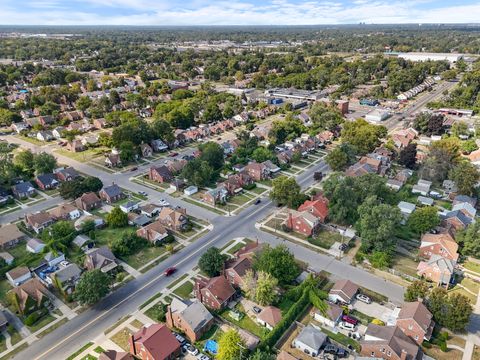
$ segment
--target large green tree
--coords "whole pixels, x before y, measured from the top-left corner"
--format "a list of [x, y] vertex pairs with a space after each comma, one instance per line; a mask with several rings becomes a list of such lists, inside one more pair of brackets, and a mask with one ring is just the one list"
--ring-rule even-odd
[[467, 161], [461, 161], [450, 170], [448, 177], [455, 182], [456, 185], [460, 194], [471, 195], [475, 194], [475, 187], [480, 179], [480, 174], [476, 167], [471, 162]]
[[246, 355], [247, 349], [244, 341], [241, 337], [237, 330], [231, 329], [223, 333], [220, 338], [218, 342], [218, 353], [216, 357], [219, 360], [237, 360], [242, 359], [242, 355]]
[[291, 208], [296, 208], [306, 200], [306, 196], [302, 193], [301, 194], [301, 189], [293, 177], [281, 176], [274, 179], [272, 183], [272, 189], [270, 192], [270, 198], [278, 204], [276, 205], [285, 205]]
[[387, 129], [383, 126], [373, 125], [362, 119], [351, 122], [346, 122], [343, 127], [342, 134], [342, 140], [351, 144], [358, 150], [359, 154], [365, 154], [370, 152], [380, 145], [381, 141], [387, 134]]
[[223, 167], [224, 163], [224, 153], [223, 149], [221, 145], [215, 142], [210, 141], [199, 146], [199, 149], [201, 153], [200, 160], [207, 162], [214, 170], [219, 170]]
[[224, 266], [225, 262], [228, 258], [225, 254], [221, 254], [220, 250], [215, 247], [210, 247], [200, 258], [198, 264], [201, 271], [202, 271], [210, 277], [218, 276], [222, 270]]
[[480, 258], [480, 222], [476, 221], [468, 226], [466, 229], [456, 233], [456, 241], [460, 244], [460, 251], [462, 255], [467, 256], [471, 256], [476, 258]]
[[413, 231], [419, 235], [431, 230], [440, 224], [440, 219], [437, 208], [433, 206], [427, 206], [418, 208], [412, 213], [408, 219], [408, 225]]
[[356, 162], [356, 155], [355, 157], [356, 152], [354, 148], [350, 144], [346, 143], [342, 143], [342, 144], [336, 147], [326, 155], [325, 160], [330, 167], [334, 171], [341, 171], [345, 170], [349, 166]]
[[83, 305], [93, 305], [105, 296], [107, 295], [110, 289], [111, 280], [109, 276], [101, 271], [100, 269], [96, 269], [83, 273], [80, 279], [75, 288], [74, 297], [76, 301]]
[[255, 255], [254, 259], [253, 266], [256, 271], [262, 271], [271, 275], [278, 280], [279, 284], [284, 285], [292, 283], [294, 279], [296, 279], [300, 273], [300, 269], [293, 255], [286, 246], [282, 245], [275, 247], [271, 247], [268, 245], [264, 245], [263, 249]]
[[416, 301], [420, 298], [421, 299], [425, 299], [427, 296], [429, 292], [429, 288], [428, 283], [422, 280], [417, 280], [413, 282], [407, 287], [407, 288], [404, 295], [404, 300], [408, 302], [412, 302]]
[[113, 228], [117, 228], [126, 227], [128, 224], [128, 214], [124, 212], [119, 208], [121, 207], [116, 206], [108, 213], [106, 217], [106, 221], [109, 226]]
[[259, 271], [257, 275], [256, 287], [255, 292], [255, 299], [257, 303], [263, 306], [271, 305], [274, 300], [275, 300], [276, 296], [276, 289], [278, 282], [278, 280], [270, 274], [263, 271]]
[[57, 163], [56, 158], [52, 155], [45, 152], [44, 152], [39, 153], [34, 155], [33, 164], [34, 169], [36, 174], [39, 175], [39, 174], [52, 173], [55, 168], [57, 167]]

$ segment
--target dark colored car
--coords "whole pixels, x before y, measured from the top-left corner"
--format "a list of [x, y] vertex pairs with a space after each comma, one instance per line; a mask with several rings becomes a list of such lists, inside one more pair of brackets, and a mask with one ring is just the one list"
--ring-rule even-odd
[[324, 353], [335, 354], [337, 354], [338, 348], [338, 347], [332, 344], [327, 344], [324, 349]]
[[164, 276], [170, 276], [176, 272], [176, 268], [175, 267], [171, 267], [166, 269], [164, 274], [166, 275]]
[[129, 170], [131, 171], [135, 171], [138, 170], [138, 167], [133, 167]]
[[359, 321], [355, 318], [351, 316], [347, 315], [343, 315], [342, 318], [343, 321], [347, 322], [356, 326], [357, 325]]
[[172, 152], [168, 154], [170, 157], [174, 157], [178, 155], [178, 153], [176, 152]]
[[259, 307], [255, 306], [253, 306], [253, 311], [257, 314], [258, 314], [262, 311], [261, 310]]
[[261, 199], [257, 199], [254, 204], [257, 205], [261, 203]]
[[342, 348], [338, 348], [337, 351], [336, 355], [340, 358], [344, 358], [348, 356], [349, 352]]
[[339, 248], [342, 252], [343, 251], [347, 250], [348, 246], [347, 244], [343, 243], [339, 246]]

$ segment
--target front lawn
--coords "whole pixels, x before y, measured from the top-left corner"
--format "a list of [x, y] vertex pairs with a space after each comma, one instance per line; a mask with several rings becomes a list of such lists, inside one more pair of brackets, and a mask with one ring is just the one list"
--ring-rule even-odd
[[36, 332], [37, 331], [56, 319], [56, 318], [49, 314], [46, 315], [42, 317], [36, 322], [31, 326], [28, 326], [28, 327], [32, 332]]
[[[150, 261], [165, 254], [166, 250], [164, 246], [149, 246], [142, 249], [138, 252], [134, 254], [121, 258], [131, 266], [136, 269], [138, 269], [143, 266]], [[175, 246], [178, 244], [174, 241], [171, 245]]]
[[341, 244], [344, 240], [343, 236], [340, 233], [323, 230], [313, 237], [308, 239], [308, 242], [312, 244], [320, 247], [326, 249], [330, 249], [330, 247], [336, 242], [340, 242]]
[[176, 289], [175, 288], [174, 293], [183, 299], [189, 299], [191, 294], [193, 290], [193, 284], [189, 281], [187, 281]]
[[480, 275], [480, 263], [469, 261], [468, 261], [463, 264], [464, 268]]
[[395, 253], [393, 258], [391, 267], [396, 270], [404, 274], [415, 277], [417, 276], [417, 270], [418, 262], [417, 262], [413, 259], [403, 254], [399, 253]]
[[129, 340], [131, 334], [131, 330], [129, 328], [125, 327], [110, 338], [112, 341], [125, 351], [130, 351]]
[[135, 229], [132, 227], [118, 228], [114, 228], [106, 227], [95, 231], [95, 241], [98, 247], [106, 245], [108, 246], [111, 241], [117, 238], [121, 238], [125, 234], [130, 234], [135, 232]]

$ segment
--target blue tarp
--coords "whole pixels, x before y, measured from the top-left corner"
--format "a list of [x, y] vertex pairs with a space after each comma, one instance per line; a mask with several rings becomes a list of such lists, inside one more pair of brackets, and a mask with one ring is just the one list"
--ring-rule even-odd
[[218, 350], [218, 345], [216, 341], [212, 340], [208, 340], [205, 344], [204, 349], [204, 351], [207, 351], [214, 355], [216, 355]]

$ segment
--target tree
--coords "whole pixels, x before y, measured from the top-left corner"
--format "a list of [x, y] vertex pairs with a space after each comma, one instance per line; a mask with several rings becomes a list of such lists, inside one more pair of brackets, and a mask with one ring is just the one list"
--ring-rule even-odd
[[343, 142], [349, 143], [355, 147], [360, 155], [362, 155], [370, 152], [380, 145], [381, 139], [387, 135], [387, 129], [383, 126], [373, 125], [362, 119], [351, 122], [347, 122], [343, 125], [342, 136]]
[[126, 227], [128, 224], [128, 214], [124, 212], [120, 209], [121, 208], [117, 206], [113, 208], [111, 212], [107, 214], [106, 219], [107, 224], [111, 227], [114, 228], [119, 228]]
[[471, 224], [464, 230], [457, 232], [456, 237], [457, 242], [460, 244], [460, 251], [462, 255], [467, 256], [471, 256], [476, 258], [480, 258], [480, 222], [477, 221]]
[[254, 271], [251, 269], [247, 269], [244, 276], [243, 275], [243, 280], [241, 284], [241, 288], [245, 294], [245, 297], [252, 300], [255, 298], [255, 294], [256, 290], [257, 282]]
[[302, 203], [306, 200], [306, 196], [301, 193], [301, 189], [293, 177], [281, 176], [274, 179], [272, 183], [272, 189], [270, 193], [270, 198], [278, 204], [276, 205], [285, 205], [291, 208], [296, 208]]
[[425, 233], [431, 230], [440, 224], [440, 219], [437, 208], [432, 206], [426, 206], [421, 208], [417, 208], [410, 216], [408, 220], [408, 226], [416, 233], [420, 235]]
[[96, 177], [87, 177], [85, 178], [78, 178], [71, 181], [62, 182], [59, 187], [59, 191], [61, 196], [65, 199], [77, 198], [86, 192], [97, 192], [102, 189], [103, 185], [102, 181]]
[[470, 140], [463, 141], [460, 146], [461, 150], [463, 154], [469, 154], [472, 152], [477, 150], [478, 149], [478, 145], [477, 145], [475, 140], [473, 139], [468, 139]]
[[146, 239], [137, 235], [133, 232], [125, 232], [122, 237], [116, 237], [110, 242], [110, 247], [113, 253], [117, 256], [121, 257], [130, 255], [135, 253], [139, 250], [145, 247], [149, 244]]
[[398, 162], [399, 164], [404, 166], [410, 169], [414, 169], [416, 164], [417, 146], [415, 143], [409, 143], [405, 148], [400, 151]]
[[278, 284], [278, 280], [268, 273], [263, 271], [259, 271], [257, 275], [256, 287], [255, 292], [255, 301], [261, 305], [264, 306], [270, 305], [276, 297], [276, 287]]
[[428, 298], [427, 305], [428, 309], [432, 314], [434, 318], [438, 323], [443, 324], [443, 320], [446, 316], [448, 311], [448, 294], [446, 290], [441, 287], [437, 287], [432, 290]]
[[198, 265], [201, 271], [202, 271], [210, 277], [218, 276], [222, 270], [226, 261], [228, 257], [224, 254], [221, 254], [219, 249], [215, 247], [211, 247], [200, 257]]
[[82, 185], [84, 188], [84, 192], [96, 192], [100, 191], [103, 187], [103, 183], [102, 182], [98, 177], [88, 176], [89, 177], [85, 177], [82, 181]]
[[448, 175], [449, 179], [454, 181], [457, 187], [460, 194], [468, 195], [470, 196], [474, 194], [476, 185], [480, 179], [480, 174], [475, 165], [474, 165], [469, 161], [460, 161], [456, 166], [451, 169]]
[[7, 109], [1, 108], [0, 109], [0, 126], [9, 126], [15, 121], [18, 119], [18, 115]]
[[46, 244], [45, 252], [51, 251], [55, 254], [62, 252], [69, 246], [70, 246], [77, 233], [72, 223], [68, 221], [58, 221], [52, 225], [45, 231], [42, 234], [42, 238]]
[[441, 135], [445, 132], [445, 128], [443, 124], [444, 122], [444, 116], [441, 114], [434, 114], [427, 112], [422, 112], [415, 117], [414, 124], [414, 128], [421, 133], [429, 136], [432, 135]]
[[221, 111], [216, 102], [211, 101], [209, 102], [208, 102], [204, 110], [202, 120], [203, 118], [203, 122], [208, 123], [220, 121], [224, 118]]
[[124, 141], [119, 145], [119, 149], [120, 157], [122, 162], [127, 163], [134, 160], [137, 153], [134, 143], [131, 141]]
[[387, 252], [378, 251], [374, 251], [369, 257], [370, 262], [373, 267], [379, 269], [383, 269], [389, 266], [390, 264], [391, 259], [391, 255]]
[[327, 130], [333, 130], [344, 122], [344, 120], [340, 112], [336, 109], [321, 102], [315, 102], [308, 113], [316, 129]]
[[89, 271], [85, 272], [81, 277], [75, 288], [74, 297], [76, 301], [83, 305], [91, 305], [96, 303], [102, 298], [107, 295], [110, 289], [110, 285], [111, 281], [110, 277], [99, 269]]
[[445, 326], [452, 331], [456, 332], [464, 330], [468, 324], [470, 319], [469, 319], [473, 309], [468, 298], [464, 295], [457, 293], [450, 293], [448, 300], [448, 310], [447, 315], [445, 319]]
[[263, 351], [259, 349], [258, 349], [247, 359], [252, 360], [275, 360], [276, 358], [276, 356], [267, 351]]
[[257, 147], [253, 152], [250, 159], [254, 160], [259, 163], [269, 160], [273, 160], [275, 157], [274, 153], [270, 150], [264, 147]]
[[459, 144], [458, 139], [454, 138], [447, 138], [434, 142], [430, 147], [430, 152], [427, 158], [424, 160], [421, 172], [422, 177], [435, 181], [440, 182], [446, 179], [450, 170], [454, 168], [458, 163], [460, 159]]
[[56, 158], [52, 155], [45, 152], [42, 152], [34, 155], [33, 164], [33, 166], [36, 174], [39, 175], [39, 174], [52, 173], [55, 168], [57, 167], [57, 163]]
[[303, 125], [302, 121], [295, 117], [291, 113], [286, 116], [285, 120], [277, 120], [273, 122], [272, 127], [269, 134], [270, 141], [274, 144], [280, 144], [288, 140], [292, 140], [300, 135], [306, 131], [306, 127]]
[[253, 267], [257, 272], [263, 271], [273, 276], [282, 285], [286, 285], [292, 283], [297, 278], [300, 273], [300, 269], [293, 255], [286, 246], [282, 245], [273, 248], [266, 244], [261, 251], [254, 256]]
[[199, 187], [204, 187], [214, 182], [218, 175], [214, 170], [208, 163], [197, 158], [197, 159], [188, 162], [181, 172], [181, 176], [187, 180], [190, 183]]
[[83, 111], [87, 110], [92, 104], [92, 103], [91, 99], [87, 96], [81, 96], [76, 102], [76, 107], [78, 110]]
[[200, 160], [206, 162], [215, 170], [220, 170], [224, 165], [224, 153], [223, 149], [221, 145], [215, 142], [210, 141], [199, 146], [200, 153], [201, 151]]
[[31, 177], [33, 176], [34, 170], [34, 154], [28, 149], [26, 150], [20, 151], [14, 158], [14, 163], [26, 176]]
[[460, 122], [455, 122], [452, 126], [450, 131], [452, 135], [456, 137], [465, 136], [469, 136], [470, 134], [467, 123], [463, 121], [458, 121]]
[[390, 205], [380, 203], [376, 196], [370, 196], [358, 207], [358, 214], [359, 218], [355, 225], [355, 227], [362, 240], [362, 246], [365, 251], [378, 251], [383, 252], [391, 250], [393, 245], [392, 240], [396, 227], [400, 224], [401, 216], [399, 209]]
[[238, 331], [234, 329], [230, 329], [222, 334], [219, 340], [218, 345], [218, 353], [216, 357], [219, 360], [235, 360], [242, 359], [242, 353], [246, 350], [246, 346]]
[[421, 280], [416, 280], [408, 286], [404, 295], [404, 300], [407, 302], [413, 302], [418, 300], [419, 299], [424, 299], [427, 297], [429, 290], [428, 284], [425, 281]]
[[341, 145], [336, 147], [331, 151], [326, 156], [325, 160], [330, 167], [334, 171], [344, 171], [346, 168], [354, 163], [356, 159], [355, 153], [356, 153], [355, 149], [348, 143], [342, 143]]
[[165, 142], [165, 143], [169, 144], [173, 143], [175, 139], [173, 129], [169, 122], [165, 120], [161, 119], [157, 119], [155, 120], [154, 120], [151, 126], [152, 126], [152, 130], [155, 134], [155, 137], [159, 138]]

